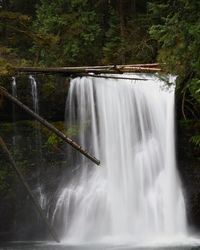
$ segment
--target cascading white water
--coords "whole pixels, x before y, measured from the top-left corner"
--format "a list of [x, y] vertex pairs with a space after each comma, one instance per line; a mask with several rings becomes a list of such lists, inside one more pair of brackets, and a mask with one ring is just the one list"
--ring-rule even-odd
[[[36, 126], [35, 135], [35, 149], [34, 147], [35, 153], [35, 161], [37, 173], [37, 185], [34, 191], [40, 205], [43, 209], [45, 209], [47, 204], [47, 200], [46, 195], [42, 192], [43, 188], [41, 181], [39, 178], [40, 168], [42, 165], [42, 145], [41, 140], [40, 125], [36, 120], [35, 123], [35, 128]], [[37, 83], [35, 79], [32, 75], [29, 75], [29, 77], [31, 85], [31, 91], [33, 107], [33, 111], [38, 114], [39, 114], [39, 103], [38, 92]]]
[[35, 191], [36, 195], [37, 194], [39, 198], [39, 200], [38, 200], [40, 205], [43, 210], [45, 210], [47, 206], [47, 197], [43, 189], [43, 186], [41, 185], [39, 185]]
[[31, 85], [31, 92], [33, 103], [33, 109], [38, 115], [39, 111], [38, 98], [37, 83], [34, 77], [30, 75], [29, 77]]
[[187, 234], [187, 226], [184, 199], [178, 174], [176, 168], [174, 141], [174, 85], [169, 88], [166, 87], [164, 82], [160, 80], [154, 75], [131, 74], [127, 77], [143, 77], [145, 80], [120, 80], [89, 77], [76, 78], [71, 81], [67, 103], [68, 124], [72, 125], [79, 123], [79, 131], [78, 142], [101, 160], [101, 167], [91, 165], [84, 157], [79, 156], [79, 167], [71, 181], [65, 184], [58, 194], [58, 198], [53, 215], [53, 221], [59, 228], [62, 234], [62, 239], [68, 241], [82, 242], [89, 241], [102, 241], [107, 240], [120, 242], [122, 239], [142, 242], [160, 237], [174, 237]]
[[12, 77], [12, 83], [11, 81], [12, 91], [12, 95], [15, 97], [17, 97], [17, 91], [16, 78], [14, 77]]
[[[14, 77], [12, 77], [11, 85], [12, 89], [12, 95], [15, 97], [17, 97], [17, 89], [16, 78]], [[17, 121], [16, 120], [16, 117], [15, 106], [13, 103], [12, 111], [13, 115], [12, 113], [13, 118], [13, 122]]]
[[[32, 97], [33, 109], [35, 113], [39, 114], [39, 101], [38, 94], [37, 83], [34, 77], [30, 75], [29, 77], [31, 85], [31, 93]], [[42, 157], [42, 153], [41, 138], [41, 134], [39, 129], [36, 129], [35, 136], [35, 140], [36, 146], [35, 150], [38, 152], [38, 156], [36, 157], [39, 163], [41, 161]], [[35, 124], [37, 128], [40, 128], [40, 123], [39, 125], [37, 121], [35, 121]]]
[[[14, 125], [13, 127], [14, 127], [13, 143], [13, 150], [15, 154], [16, 148], [16, 134], [17, 134], [15, 122], [16, 122], [16, 113], [15, 106], [13, 103], [12, 110], [12, 117]], [[11, 85], [12, 89], [12, 95], [15, 97], [17, 97], [17, 89], [16, 78], [14, 77], [12, 77]]]

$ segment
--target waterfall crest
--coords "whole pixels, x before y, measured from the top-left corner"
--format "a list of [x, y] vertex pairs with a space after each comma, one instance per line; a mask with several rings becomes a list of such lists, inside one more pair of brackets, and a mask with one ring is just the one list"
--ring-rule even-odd
[[88, 241], [99, 241], [126, 238], [135, 241], [142, 241], [163, 236], [173, 236], [187, 233], [187, 228], [184, 198], [178, 174], [176, 168], [174, 137], [174, 84], [170, 87], [166, 87], [164, 82], [158, 79], [155, 75], [147, 74], [126, 74], [130, 77], [143, 77], [145, 80], [127, 80], [105, 79], [90, 77], [75, 78], [71, 82], [67, 103], [67, 119], [70, 126], [78, 124], [78, 134], [75, 138], [83, 147], [88, 149], [91, 153], [101, 160], [101, 167], [94, 166], [83, 157], [79, 155], [75, 162], [78, 167], [69, 183], [65, 183], [60, 190], [53, 215], [53, 221], [61, 231], [63, 240]]

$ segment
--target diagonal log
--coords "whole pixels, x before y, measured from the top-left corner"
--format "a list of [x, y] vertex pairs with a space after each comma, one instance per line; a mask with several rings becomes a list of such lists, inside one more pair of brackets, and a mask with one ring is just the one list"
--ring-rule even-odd
[[0, 136], [0, 145], [2, 149], [10, 164], [16, 173], [19, 179], [23, 185], [25, 189], [32, 201], [35, 206], [35, 207], [40, 215], [49, 231], [50, 234], [56, 242], [60, 242], [56, 233], [49, 222], [43, 210], [40, 205], [37, 201], [32, 192], [28, 184], [24, 178], [20, 170], [17, 166], [11, 154], [2, 138]]
[[43, 118], [37, 114], [28, 107], [21, 102], [6, 91], [4, 88], [0, 87], [0, 93], [1, 93], [7, 98], [15, 104], [21, 108], [29, 114], [44, 126], [55, 134], [64, 141], [71, 145], [73, 148], [77, 150], [86, 157], [95, 163], [95, 164], [100, 165], [100, 161], [93, 156], [88, 152], [81, 147], [81, 146], [71, 139], [69, 138], [63, 133], [48, 122]]

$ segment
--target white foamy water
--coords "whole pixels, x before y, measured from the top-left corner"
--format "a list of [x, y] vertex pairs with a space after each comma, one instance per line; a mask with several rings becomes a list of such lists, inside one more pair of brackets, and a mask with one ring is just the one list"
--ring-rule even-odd
[[[16, 127], [15, 123], [16, 121], [16, 113], [15, 106], [13, 103], [12, 110], [12, 117], [13, 121], [14, 133], [12, 140], [13, 147], [13, 151], [16, 152]], [[15, 97], [17, 97], [17, 89], [16, 78], [14, 77], [12, 77], [11, 85], [12, 89], [12, 95]]]
[[39, 112], [38, 96], [37, 85], [37, 83], [34, 77], [30, 75], [29, 77], [31, 85], [31, 92], [33, 103], [33, 108], [34, 112], [38, 114]]
[[88, 149], [91, 153], [101, 160], [101, 167], [93, 165], [79, 154], [75, 164], [79, 165], [73, 177], [60, 191], [53, 215], [53, 221], [60, 231], [64, 241], [79, 242], [147, 242], [162, 238], [175, 238], [187, 235], [187, 226], [184, 199], [178, 174], [176, 168], [174, 141], [174, 85], [169, 88], [165, 88], [165, 83], [150, 74], [132, 74], [127, 77], [142, 77], [149, 80], [122, 80], [87, 77], [75, 78], [71, 82], [67, 104], [68, 125], [79, 124], [79, 136], [75, 138], [83, 147]]
[[12, 91], [12, 95], [15, 97], [17, 97], [17, 89], [16, 78], [14, 77], [12, 77], [12, 83], [11, 81]]

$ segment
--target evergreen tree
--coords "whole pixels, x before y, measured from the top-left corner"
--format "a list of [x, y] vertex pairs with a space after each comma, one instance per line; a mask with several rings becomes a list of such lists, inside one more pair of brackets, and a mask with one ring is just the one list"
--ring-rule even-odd
[[200, 114], [200, 55], [199, 51], [200, 45], [200, 1], [191, 0], [193, 1], [185, 0], [166, 0], [164, 1], [155, 1], [149, 5], [149, 8], [154, 25], [150, 28], [150, 33], [153, 39], [157, 40], [158, 61], [162, 63], [164, 67], [168, 72], [176, 74], [178, 77], [178, 85], [177, 87], [180, 99], [180, 106], [182, 110], [182, 114], [184, 118], [198, 118]]
[[[40, 59], [43, 64], [48, 65], [78, 65], [93, 64], [98, 62], [101, 51], [101, 32], [98, 14], [93, 9], [91, 4], [88, 0], [83, 1], [73, 0], [58, 0], [50, 3], [48, 0], [42, 0], [40, 6], [38, 6], [36, 13], [36, 18], [33, 24], [34, 30], [38, 30], [46, 34], [52, 34], [58, 37], [59, 41], [51, 50], [44, 48], [40, 48]], [[36, 42], [33, 49], [33, 53], [37, 51], [38, 47]]]

